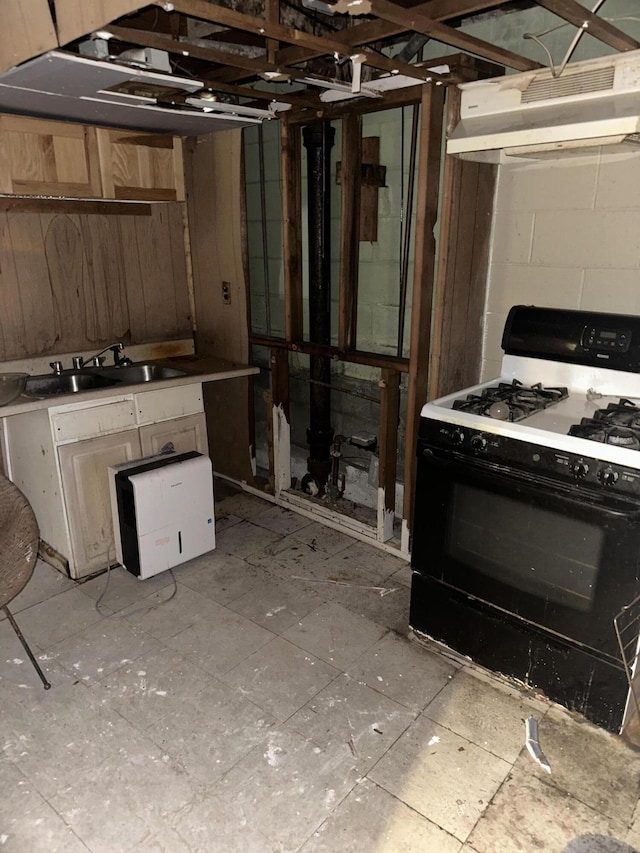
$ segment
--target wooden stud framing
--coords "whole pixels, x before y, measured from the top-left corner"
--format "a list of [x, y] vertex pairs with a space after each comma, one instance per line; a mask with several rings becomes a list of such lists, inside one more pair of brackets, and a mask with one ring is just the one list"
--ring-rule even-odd
[[392, 369], [384, 368], [381, 372], [380, 382], [381, 396], [379, 437], [378, 508], [378, 540], [387, 541], [392, 537], [395, 507], [395, 496], [397, 465], [398, 429], [400, 406], [400, 373]]
[[379, 368], [388, 368], [404, 372], [409, 372], [409, 359], [358, 350], [350, 351], [302, 341], [288, 341], [273, 337], [253, 334], [249, 339], [251, 345], [283, 349], [313, 355], [325, 356], [337, 360]]
[[415, 254], [411, 322], [410, 357], [407, 398], [404, 468], [404, 506], [403, 515], [406, 527], [403, 531], [403, 549], [408, 550], [409, 546], [408, 537], [411, 527], [415, 487], [415, 459], [420, 407], [426, 401], [430, 344], [431, 308], [434, 285], [435, 245], [433, 230], [437, 219], [439, 179], [443, 122], [444, 87], [424, 86], [422, 99], [417, 192], [417, 204]]
[[348, 115], [343, 119], [342, 126], [341, 206], [340, 255], [338, 345], [340, 349], [350, 350], [356, 348], [357, 305], [360, 226], [361, 150], [361, 118], [357, 115]]

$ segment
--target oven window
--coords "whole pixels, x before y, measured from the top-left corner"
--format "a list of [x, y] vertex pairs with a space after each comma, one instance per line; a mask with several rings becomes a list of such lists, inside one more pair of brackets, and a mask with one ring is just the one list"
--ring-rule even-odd
[[458, 562], [512, 587], [583, 612], [588, 612], [591, 608], [604, 539], [604, 530], [594, 524], [546, 509], [528, 501], [497, 494], [458, 482], [453, 488], [447, 540], [448, 554]]

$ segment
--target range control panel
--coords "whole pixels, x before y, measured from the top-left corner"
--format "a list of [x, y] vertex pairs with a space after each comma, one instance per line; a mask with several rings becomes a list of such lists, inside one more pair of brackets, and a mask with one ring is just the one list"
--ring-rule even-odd
[[583, 455], [566, 452], [520, 440], [475, 429], [422, 418], [420, 426], [418, 454], [427, 454], [432, 450], [446, 450], [474, 460], [485, 460], [516, 471], [524, 471], [574, 484], [608, 491], [612, 494], [640, 497], [640, 470], [631, 469]]
[[607, 352], [615, 351], [621, 353], [627, 352], [629, 348], [631, 340], [631, 330], [628, 328], [608, 328], [592, 325], [587, 325], [583, 331], [581, 343], [585, 349], [596, 350]]

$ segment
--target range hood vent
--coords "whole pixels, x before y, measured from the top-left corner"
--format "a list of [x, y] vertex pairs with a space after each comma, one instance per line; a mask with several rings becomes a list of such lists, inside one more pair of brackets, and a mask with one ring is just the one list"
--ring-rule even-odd
[[491, 162], [507, 162], [510, 155], [534, 159], [570, 153], [586, 153], [599, 149], [614, 152], [637, 151], [640, 131], [640, 51], [634, 51], [571, 64], [560, 77], [554, 78], [549, 70], [535, 71], [461, 84], [461, 119], [447, 140], [447, 152], [467, 159]]

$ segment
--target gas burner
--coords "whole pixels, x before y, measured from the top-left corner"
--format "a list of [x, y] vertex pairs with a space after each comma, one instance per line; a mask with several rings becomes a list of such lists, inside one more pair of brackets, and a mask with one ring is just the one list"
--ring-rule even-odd
[[570, 427], [569, 435], [632, 450], [640, 450], [640, 425], [636, 428], [612, 425], [601, 419], [582, 418], [581, 423]]
[[610, 403], [606, 409], [599, 409], [594, 414], [594, 420], [601, 420], [610, 425], [629, 427], [640, 430], [640, 408], [629, 399], [623, 398], [617, 403]]
[[486, 388], [479, 394], [470, 394], [453, 402], [453, 409], [501, 420], [514, 422], [519, 421], [568, 397], [568, 391], [566, 387], [543, 387], [540, 383], [530, 386], [526, 386], [514, 379], [511, 383], [502, 382]]

